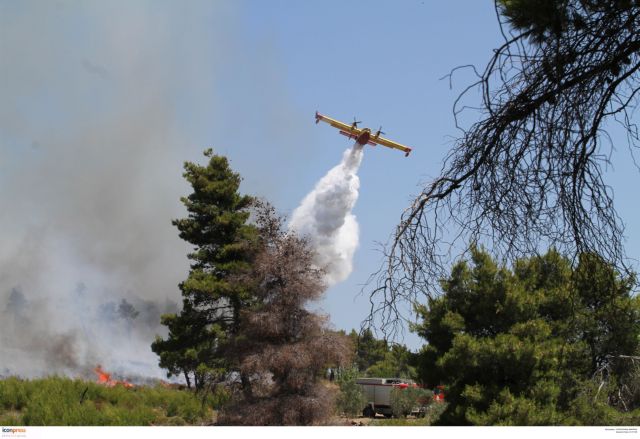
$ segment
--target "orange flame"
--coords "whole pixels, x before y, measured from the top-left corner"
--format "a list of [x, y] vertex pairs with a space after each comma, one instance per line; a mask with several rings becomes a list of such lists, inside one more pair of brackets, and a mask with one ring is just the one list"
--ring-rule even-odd
[[110, 382], [111, 381], [110, 376], [110, 374], [104, 371], [100, 365], [99, 365], [94, 368], [94, 371], [98, 376], [97, 382], [102, 384], [106, 384]]
[[94, 372], [98, 375], [97, 382], [104, 385], [108, 387], [113, 387], [117, 385], [120, 385], [126, 388], [133, 388], [134, 386], [133, 384], [127, 381], [113, 380], [111, 378], [111, 374], [104, 371], [100, 365], [98, 365], [94, 368]]

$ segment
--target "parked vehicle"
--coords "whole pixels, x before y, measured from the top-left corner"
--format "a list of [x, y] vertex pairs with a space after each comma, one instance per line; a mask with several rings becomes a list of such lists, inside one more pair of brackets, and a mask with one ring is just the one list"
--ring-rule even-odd
[[[373, 417], [377, 414], [381, 414], [387, 417], [392, 417], [391, 400], [391, 391], [395, 388], [417, 387], [417, 384], [411, 380], [400, 378], [360, 378], [355, 381], [361, 386], [367, 399], [367, 403], [362, 412], [364, 417]], [[417, 416], [422, 416], [425, 412], [425, 407], [415, 407], [410, 414]]]

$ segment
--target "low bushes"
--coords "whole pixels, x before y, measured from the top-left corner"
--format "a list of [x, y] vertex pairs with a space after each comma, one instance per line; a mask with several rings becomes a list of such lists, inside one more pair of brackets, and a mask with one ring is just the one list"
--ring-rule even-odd
[[391, 391], [390, 400], [391, 408], [394, 416], [399, 417], [405, 417], [411, 413], [414, 408], [427, 406], [432, 402], [433, 396], [433, 392], [417, 387], [409, 387], [405, 388], [397, 387]]
[[338, 383], [340, 390], [336, 400], [336, 407], [338, 412], [348, 416], [356, 416], [362, 413], [363, 408], [367, 405], [367, 400], [364, 394], [362, 387], [356, 383], [358, 375], [358, 368], [343, 369], [338, 375], [337, 383]]
[[30, 380], [23, 380], [12, 377], [0, 381], [0, 425], [69, 426], [96, 426], [119, 425], [137, 426], [158, 425], [199, 425], [211, 423], [216, 404], [224, 399], [223, 395], [209, 395], [203, 398], [191, 391], [164, 388], [160, 386], [152, 387], [136, 387], [130, 390], [120, 386], [107, 387], [91, 382], [58, 377]]

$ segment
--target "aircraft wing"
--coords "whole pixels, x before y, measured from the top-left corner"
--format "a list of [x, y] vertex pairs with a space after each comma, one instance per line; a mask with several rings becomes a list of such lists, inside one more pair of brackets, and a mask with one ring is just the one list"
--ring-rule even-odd
[[316, 112], [316, 123], [322, 121], [327, 123], [341, 131], [351, 134], [356, 137], [361, 134], [362, 130], [345, 123], [339, 121], [323, 115]]
[[372, 135], [369, 140], [369, 143], [377, 144], [402, 151], [405, 153], [405, 156], [408, 156], [412, 149], [409, 147], [379, 136]]

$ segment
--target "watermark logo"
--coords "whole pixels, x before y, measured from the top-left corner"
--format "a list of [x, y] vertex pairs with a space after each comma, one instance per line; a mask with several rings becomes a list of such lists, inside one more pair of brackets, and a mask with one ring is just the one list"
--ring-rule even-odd
[[14, 427], [2, 427], [2, 437], [13, 438], [22, 437], [26, 437], [26, 432], [27, 432], [26, 428]]

